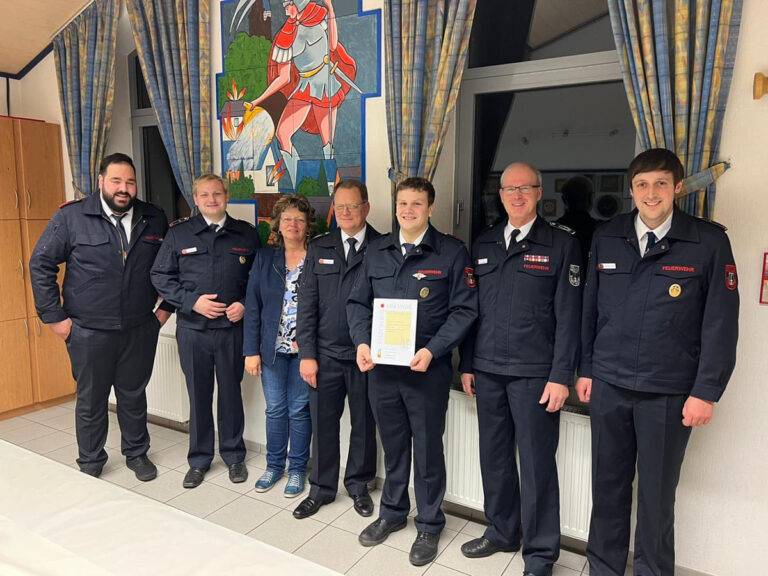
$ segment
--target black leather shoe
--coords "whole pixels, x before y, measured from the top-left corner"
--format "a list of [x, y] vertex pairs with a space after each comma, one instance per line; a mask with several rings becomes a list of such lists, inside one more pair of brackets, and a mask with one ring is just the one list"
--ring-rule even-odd
[[186, 474], [183, 480], [183, 487], [189, 489], [198, 487], [202, 483], [207, 470], [201, 468], [191, 467]]
[[358, 538], [359, 542], [364, 546], [373, 546], [384, 542], [391, 533], [405, 528], [406, 524], [406, 518], [399, 522], [393, 523], [387, 521], [382, 518], [379, 518], [362, 531]]
[[239, 462], [229, 466], [229, 478], [232, 483], [242, 483], [246, 481], [248, 477], [248, 471], [246, 466], [244, 462]]
[[508, 547], [497, 546], [485, 538], [481, 537], [468, 541], [461, 546], [461, 551], [464, 556], [468, 558], [481, 558], [489, 556], [498, 552], [515, 552], [519, 550], [519, 546], [506, 546]]
[[425, 532], [419, 532], [410, 550], [409, 559], [410, 563], [415, 566], [422, 566], [431, 562], [436, 558], [438, 550], [438, 545], [440, 534], [429, 533]]
[[144, 482], [152, 480], [157, 477], [157, 467], [150, 461], [146, 454], [134, 458], [126, 458], [126, 465], [130, 470], [134, 471], [137, 479]]
[[307, 497], [299, 504], [293, 512], [294, 519], [303, 519], [311, 516], [317, 513], [322, 506], [333, 501], [331, 500], [314, 499], [311, 497]]
[[84, 473], [93, 477], [97, 478], [101, 475], [102, 471], [101, 465], [96, 467], [83, 467], [79, 470]]
[[353, 506], [355, 511], [362, 517], [370, 517], [373, 513], [374, 508], [372, 499], [368, 493], [365, 493], [351, 496], [354, 502]]

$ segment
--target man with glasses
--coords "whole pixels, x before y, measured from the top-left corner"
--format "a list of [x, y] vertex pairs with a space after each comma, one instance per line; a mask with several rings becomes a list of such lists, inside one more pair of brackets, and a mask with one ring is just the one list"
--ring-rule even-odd
[[[578, 357], [581, 302], [581, 253], [572, 230], [547, 222], [537, 215], [536, 206], [542, 195], [541, 173], [530, 165], [514, 162], [502, 174], [500, 196], [508, 218], [483, 232], [474, 243], [472, 257], [479, 293], [479, 317], [461, 348], [460, 372], [464, 392], [477, 398], [481, 465], [485, 502], [485, 513], [489, 523], [483, 536], [464, 543], [462, 553], [469, 558], [482, 558], [500, 551], [508, 552], [519, 550], [522, 529], [525, 576], [550, 576], [559, 554], [560, 534], [558, 481], [555, 456], [559, 438], [559, 412], [568, 396]], [[519, 477], [515, 457], [516, 445], [521, 459]]]
[[310, 386], [310, 410], [312, 422], [313, 464], [310, 479], [310, 493], [293, 512], [294, 518], [301, 519], [314, 515], [323, 505], [333, 502], [337, 494], [340, 459], [339, 433], [345, 395], [349, 402], [351, 429], [344, 484], [354, 503], [354, 510], [363, 517], [373, 514], [373, 503], [368, 491], [368, 483], [375, 478], [376, 468], [375, 424], [368, 400], [366, 374], [360, 372], [355, 364], [356, 352], [349, 334], [345, 307], [347, 298], [362, 268], [362, 262], [370, 241], [380, 234], [365, 221], [370, 209], [367, 188], [361, 181], [350, 179], [339, 182], [334, 195], [334, 208], [338, 228], [314, 239], [308, 248], [304, 276], [298, 297], [297, 338], [299, 344], [300, 374]]

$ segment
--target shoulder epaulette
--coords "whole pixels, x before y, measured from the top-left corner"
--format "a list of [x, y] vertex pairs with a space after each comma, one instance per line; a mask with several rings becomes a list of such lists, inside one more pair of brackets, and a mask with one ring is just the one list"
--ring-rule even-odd
[[169, 227], [172, 227], [178, 224], [185, 222], [189, 220], [189, 217], [184, 217], [174, 221], [169, 224]]
[[66, 206], [80, 202], [86, 198], [84, 197], [80, 198], [79, 198], [67, 201], [61, 204], [60, 204], [59, 208], [62, 208]]
[[326, 231], [318, 234], [313, 237], [312, 240], [315, 240], [321, 238], [330, 234], [331, 233], [330, 231]]
[[723, 231], [727, 231], [728, 229], [726, 226], [716, 221], [708, 219], [703, 217], [697, 217], [699, 216], [695, 217], [700, 220], [716, 226], [723, 230]]
[[559, 223], [553, 221], [549, 223], [552, 227], [557, 228], [566, 232], [570, 234], [571, 235], [575, 235], [576, 231], [569, 227]]
[[452, 238], [463, 244], [465, 244], [465, 242], [464, 240], [453, 235], [448, 233], [444, 233], [445, 236]]

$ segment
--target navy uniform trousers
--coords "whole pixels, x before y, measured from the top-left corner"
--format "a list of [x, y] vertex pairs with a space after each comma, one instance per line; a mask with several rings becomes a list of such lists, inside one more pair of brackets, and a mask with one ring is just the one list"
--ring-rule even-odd
[[177, 338], [181, 366], [185, 375], [190, 402], [190, 436], [188, 462], [191, 467], [207, 470], [213, 460], [215, 436], [212, 409], [214, 386], [214, 373], [217, 386], [217, 410], [219, 441], [219, 452], [223, 461], [229, 466], [244, 461], [246, 450], [243, 438], [244, 424], [244, 415], [241, 392], [241, 383], [244, 371], [243, 340], [243, 322], [241, 321], [231, 327], [197, 329], [177, 325]]
[[588, 552], [591, 576], [624, 576], [628, 550], [633, 489], [632, 482], [637, 466], [638, 478], [638, 502], [633, 567], [635, 576], [672, 576], [674, 572], [674, 513], [675, 493], [691, 428], [683, 426], [681, 413], [688, 394], [672, 395], [634, 391], [594, 379], [590, 403], [592, 439], [592, 456], [593, 507]]
[[[519, 546], [521, 525], [526, 536], [525, 549], [525, 569], [539, 576], [549, 576], [559, 555], [560, 538], [559, 493], [556, 458], [559, 436], [559, 412], [549, 414], [539, 401], [547, 382], [547, 378], [524, 378], [501, 375], [475, 370], [475, 382], [480, 440], [480, 455], [484, 496], [484, 508], [489, 524], [483, 536], [497, 546], [506, 547]], [[520, 460], [519, 478], [515, 454], [516, 445]]]
[[345, 396], [349, 402], [351, 431], [344, 481], [344, 485], [351, 496], [361, 495], [367, 492], [367, 484], [376, 477], [376, 452], [375, 423], [368, 400], [368, 379], [366, 374], [361, 373], [354, 360], [340, 360], [318, 353], [317, 388], [309, 388], [310, 411], [312, 423], [312, 444], [313, 464], [310, 475], [310, 497], [317, 500], [332, 500], [337, 493], [340, 461], [340, 419], [344, 410]]
[[408, 491], [412, 454], [414, 466], [414, 488], [419, 510], [414, 522], [419, 532], [440, 533], [445, 525], [445, 517], [440, 507], [442, 503], [446, 485], [446, 476], [443, 446], [443, 436], [452, 374], [451, 355], [433, 359], [426, 373], [412, 372], [409, 367], [378, 365], [369, 372], [369, 397], [385, 454], [386, 476], [381, 498], [380, 517], [389, 522], [399, 522], [405, 520], [411, 508]]
[[117, 415], [121, 432], [121, 451], [128, 459], [144, 455], [149, 450], [150, 440], [146, 423], [147, 407], [145, 390], [152, 373], [159, 330], [159, 322], [154, 314], [149, 314], [146, 321], [134, 327], [122, 330], [102, 330], [86, 328], [72, 322], [72, 329], [67, 341], [73, 376], [77, 383], [76, 430], [79, 452], [78, 463], [81, 469], [101, 469], [108, 458], [105, 448], [109, 424], [108, 415], [108, 399], [113, 383], [117, 402]]

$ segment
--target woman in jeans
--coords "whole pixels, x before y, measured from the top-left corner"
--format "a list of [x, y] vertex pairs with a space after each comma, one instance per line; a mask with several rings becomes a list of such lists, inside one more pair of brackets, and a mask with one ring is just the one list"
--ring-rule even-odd
[[245, 370], [253, 376], [261, 376], [266, 404], [267, 469], [255, 484], [256, 491], [263, 492], [271, 489], [284, 473], [286, 456], [289, 462], [287, 483], [283, 494], [287, 497], [295, 497], [304, 491], [311, 436], [308, 385], [300, 378], [296, 328], [297, 289], [304, 264], [307, 244], [316, 228], [313, 209], [305, 197], [296, 193], [282, 197], [274, 206], [271, 227], [275, 243], [260, 250], [257, 254], [250, 274], [246, 298], [244, 330]]

